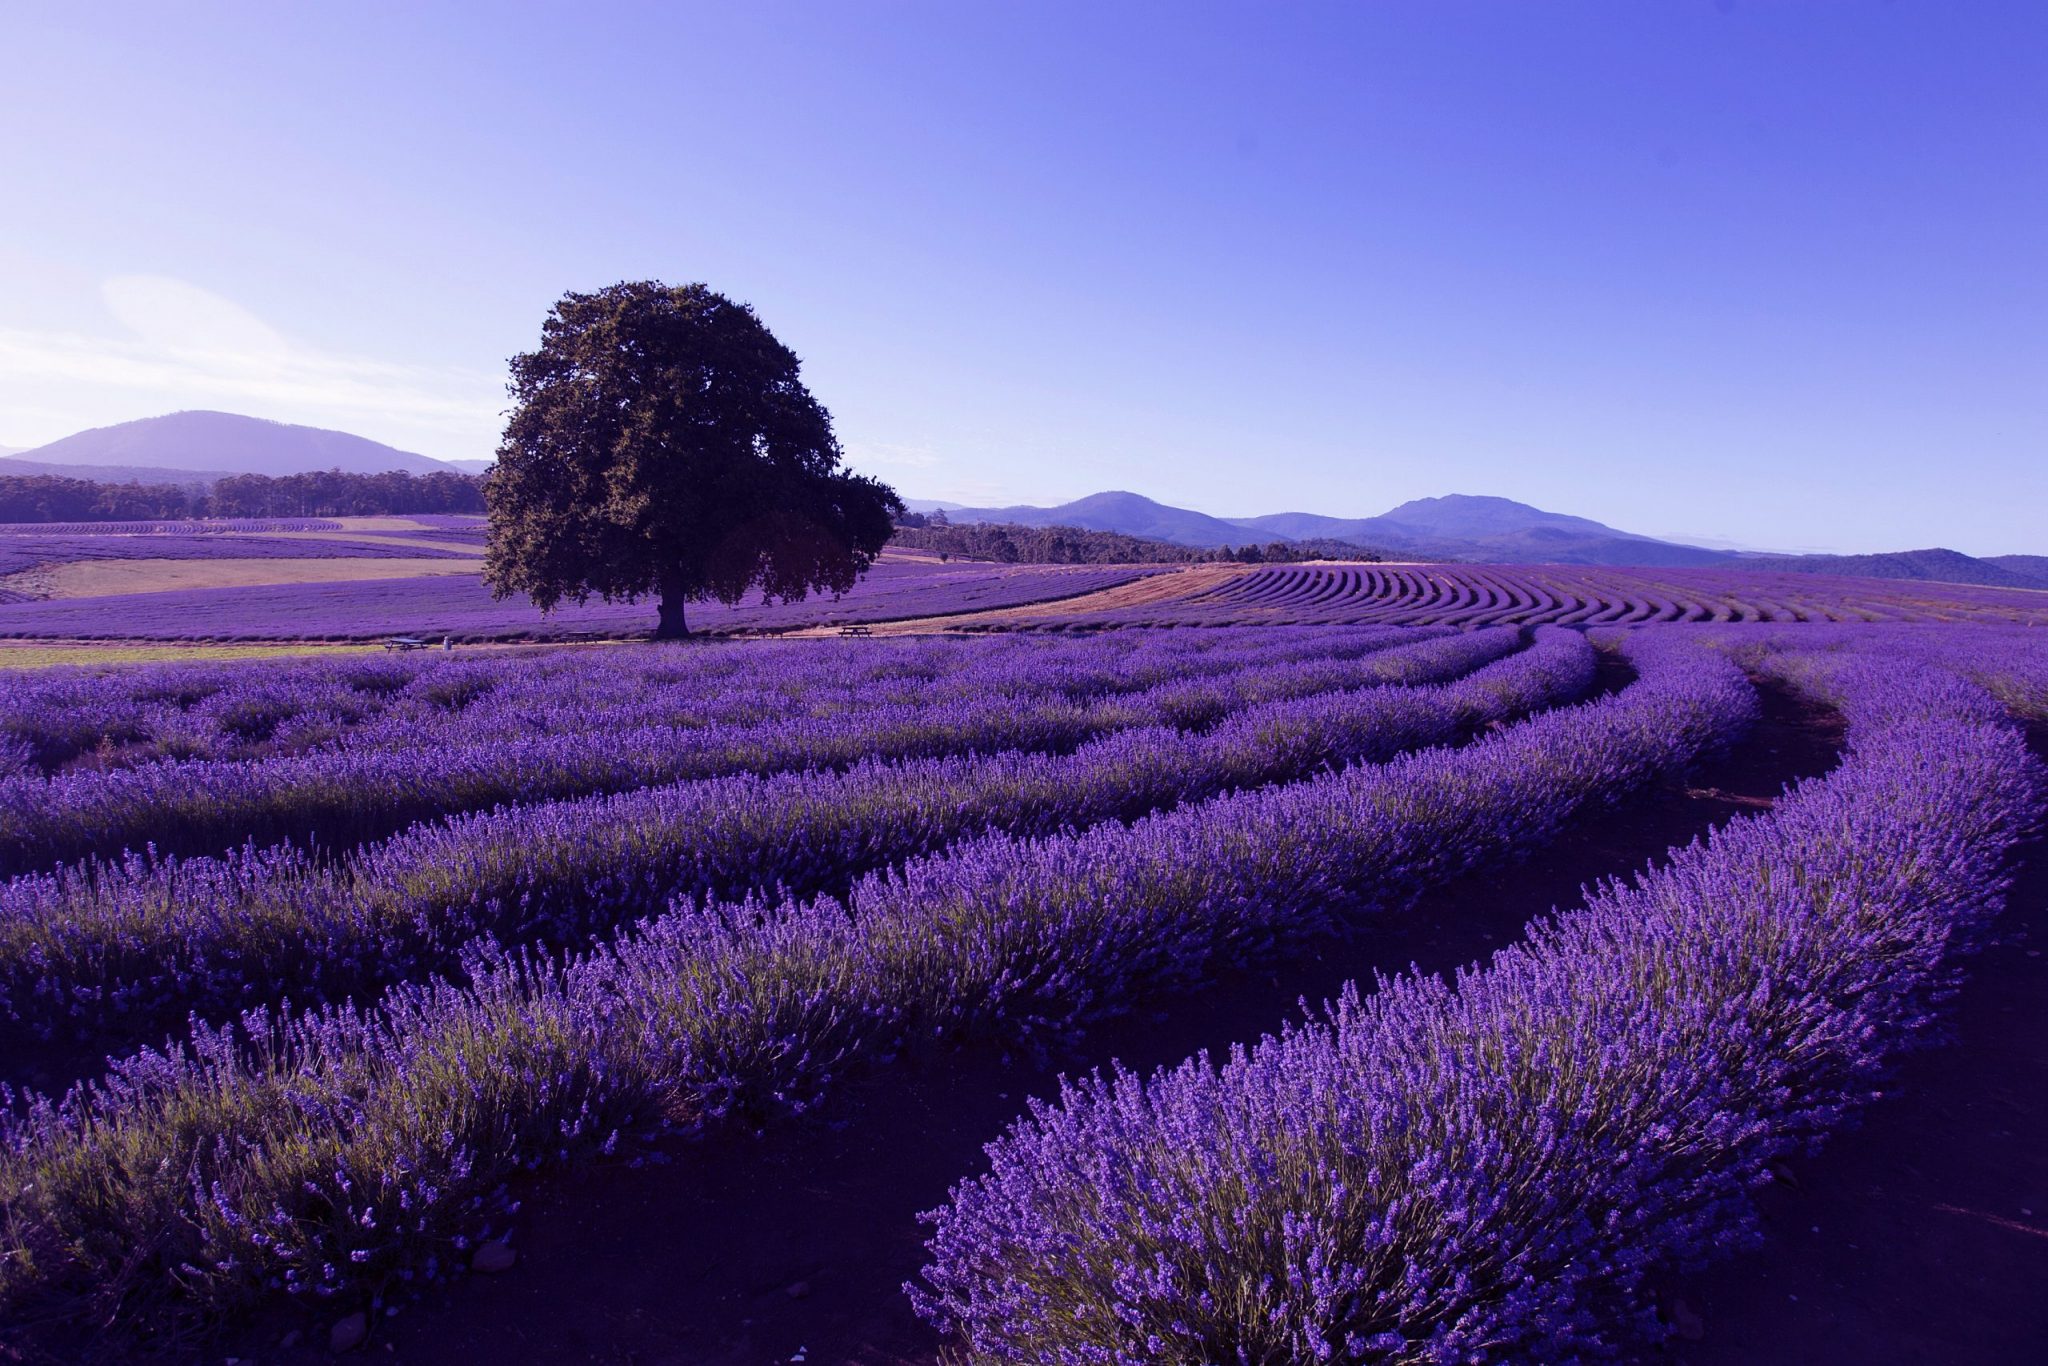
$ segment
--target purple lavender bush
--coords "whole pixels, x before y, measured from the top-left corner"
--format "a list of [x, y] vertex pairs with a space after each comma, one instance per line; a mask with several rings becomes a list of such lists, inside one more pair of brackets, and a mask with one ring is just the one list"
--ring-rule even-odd
[[[146, 612], [139, 612], [133, 595], [0, 604], [0, 637], [227, 641], [302, 640], [365, 641], [400, 633], [470, 641], [566, 639], [582, 635], [644, 636], [652, 629], [653, 611], [646, 603], [566, 604], [546, 616], [526, 600], [496, 601], [478, 577], [449, 573], [430, 577], [180, 590], [149, 594]], [[890, 560], [877, 564], [848, 594], [781, 604], [704, 605], [693, 628], [714, 635], [952, 615], [1080, 596], [1162, 571], [1144, 566], [946, 564]]]
[[1849, 756], [1833, 776], [1797, 786], [1769, 816], [1738, 820], [1629, 884], [1610, 884], [1479, 968], [1348, 988], [1326, 1014], [1214, 1063], [1204, 1055], [1145, 1079], [1120, 1069], [1068, 1084], [989, 1148], [991, 1171], [961, 1184], [933, 1220], [932, 1259], [913, 1302], [979, 1361], [1126, 1363], [1551, 1360], [1606, 1353], [1650, 1328], [1644, 1278], [1657, 1268], [1719, 1254], [1755, 1235], [1750, 1195], [1776, 1157], [1819, 1141], [1873, 1094], [1892, 1055], [1920, 1034], [2002, 896], [2007, 853], [2041, 814], [2042, 772], [1989, 695], [1930, 666], [1794, 655], [1782, 670], [1834, 698], [1852, 721]]
[[[1143, 692], [1078, 701], [1057, 690], [1031, 698], [1028, 654], [1006, 659], [1023, 681], [945, 702], [916, 695], [805, 715], [797, 707], [750, 725], [611, 725], [594, 734], [541, 726], [472, 738], [466, 722], [408, 729], [403, 744], [344, 744], [279, 759], [168, 763], [63, 774], [46, 780], [0, 779], [0, 873], [15, 875], [58, 863], [146, 848], [167, 854], [211, 853], [241, 845], [298, 842], [342, 850], [432, 817], [512, 802], [558, 799], [737, 773], [842, 767], [865, 758], [904, 758], [1021, 748], [1063, 750], [1110, 731], [1148, 724], [1204, 726], [1238, 704], [1342, 687], [1448, 678], [1516, 647], [1514, 632], [1462, 636], [1378, 652], [1391, 638], [1372, 637], [1360, 658], [1303, 660], [1288, 668], [1160, 684]], [[809, 659], [820, 669], [846, 659], [812, 650]], [[453, 674], [461, 696], [487, 681]], [[450, 681], [437, 670], [427, 684]]]
[[1260, 567], [1178, 598], [1069, 614], [1050, 614], [994, 625], [988, 629], [1068, 629], [1125, 625], [1184, 626], [1363, 623], [1624, 625], [1657, 622], [1971, 622], [2048, 623], [2048, 600], [2029, 590], [1738, 569], [1653, 569], [1551, 565], [1479, 565], [1304, 564]]
[[[0, 885], [0, 1017], [59, 1032], [130, 1044], [146, 1029], [276, 1000], [283, 982], [301, 1002], [343, 999], [458, 965], [461, 948], [485, 933], [502, 945], [577, 946], [680, 898], [842, 895], [858, 875], [993, 829], [1024, 836], [1140, 816], [1226, 791], [1305, 778], [1316, 772], [1459, 739], [1478, 726], [1579, 697], [1593, 682], [1593, 650], [1578, 633], [1545, 630], [1533, 647], [1442, 686], [1368, 687], [1245, 706], [1203, 733], [1153, 726], [1117, 732], [1065, 754], [1017, 752], [856, 765], [845, 771], [723, 778], [583, 800], [505, 808], [420, 827], [336, 864], [289, 846], [210, 859], [105, 861]], [[1516, 637], [1511, 631], [1446, 638], [1373, 656], [1387, 665], [1433, 659], [1445, 674], [1487, 659]]]
[[100, 1321], [144, 1325], [222, 1311], [273, 1291], [371, 1304], [396, 1277], [435, 1273], [492, 1218], [494, 1193], [508, 1175], [611, 1149], [623, 1132], [661, 1120], [700, 1125], [807, 1109], [846, 1068], [886, 1057], [912, 1039], [979, 1033], [1022, 1042], [1065, 1035], [1153, 990], [1201, 980], [1217, 960], [1256, 961], [1277, 942], [1326, 935], [1358, 915], [1396, 911], [1432, 882], [1545, 841], [1577, 811], [1614, 799], [1738, 736], [1755, 716], [1755, 695], [1730, 663], [1632, 646], [1641, 677], [1619, 693], [1512, 725], [1460, 749], [1436, 749], [1282, 785], [1227, 793], [1135, 821], [1034, 838], [987, 834], [859, 882], [845, 900], [674, 904], [616, 943], [567, 958], [476, 948], [455, 982], [398, 986], [375, 1007], [261, 1011], [116, 1062], [104, 1078], [57, 1097], [13, 1096], [0, 1123], [0, 1318], [47, 1312], [56, 1299]]

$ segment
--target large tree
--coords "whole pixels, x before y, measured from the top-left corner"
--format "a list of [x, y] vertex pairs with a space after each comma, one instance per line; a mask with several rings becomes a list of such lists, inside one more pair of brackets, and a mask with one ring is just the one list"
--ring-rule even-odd
[[829, 415], [800, 382], [798, 360], [752, 312], [700, 283], [678, 287], [639, 281], [562, 297], [543, 325], [540, 348], [511, 360], [512, 413], [485, 490], [489, 521], [485, 577], [497, 597], [523, 592], [545, 611], [567, 600], [659, 598], [657, 637], [685, 636], [685, 602], [695, 599], [736, 603], [756, 585], [770, 601], [798, 601], [812, 591], [844, 592], [873, 563], [903, 505], [889, 486], [844, 470]]

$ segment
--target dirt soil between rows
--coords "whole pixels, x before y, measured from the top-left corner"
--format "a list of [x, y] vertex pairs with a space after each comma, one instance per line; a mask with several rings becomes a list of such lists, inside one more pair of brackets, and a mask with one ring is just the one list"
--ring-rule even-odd
[[[530, 1184], [513, 1241], [519, 1256], [512, 1270], [436, 1290], [373, 1326], [367, 1356], [396, 1362], [821, 1363], [931, 1366], [943, 1344], [910, 1310], [900, 1288], [924, 1263], [919, 1212], [942, 1203], [951, 1184], [983, 1169], [982, 1147], [1024, 1109], [1025, 1096], [1051, 1094], [1059, 1076], [1118, 1059], [1142, 1070], [1260, 1036], [1374, 968], [1450, 970], [1514, 941], [1530, 917], [1575, 902], [1589, 881], [1638, 869], [1739, 812], [1766, 808], [1789, 780], [1825, 772], [1839, 757], [1840, 724], [1833, 714], [1767, 688], [1762, 727], [1731, 754], [1616, 811], [1589, 815], [1533, 859], [1464, 876], [1340, 944], [1327, 943], [1265, 970], [1226, 973], [1205, 990], [1145, 1002], [1143, 1010], [1093, 1031], [1078, 1053], [1042, 1062], [979, 1047], [897, 1064], [850, 1083], [815, 1121], [780, 1123], [764, 1136], [727, 1132]], [[1698, 1361], [1983, 1361], [2001, 1357], [1781, 1354], [1769, 1346], [1791, 1331], [1763, 1317], [1740, 1329], [1733, 1301], [1751, 1293], [1703, 1279], [1685, 1284], [1706, 1325], [1703, 1341], [1676, 1343]], [[270, 1362], [325, 1360], [326, 1320], [285, 1307], [238, 1336], [224, 1354]], [[1717, 1275], [1820, 1276], [1808, 1244], [1776, 1237], [1763, 1253], [1794, 1268], [1731, 1267]], [[1904, 1090], [1963, 1075], [1954, 1049], [1918, 1060]], [[1992, 1107], [2012, 1105], [2018, 1082], [1977, 1078], [1959, 1088]], [[1976, 1311], [2022, 1321], [2021, 1290], [2005, 1281], [2000, 1304], [1977, 1298]], [[2048, 1135], [2039, 1106], [2002, 1121], [2016, 1138]], [[1957, 1192], [1958, 1208], [2004, 1209], [2013, 1192]], [[1953, 1272], [1995, 1282], [2020, 1269], [2007, 1258]], [[1884, 1106], [1842, 1152], [1881, 1135], [1890, 1118]], [[1939, 1124], [1902, 1145], [1951, 1143]], [[2035, 1024], [2048, 1015], [2048, 991], [2035, 992]], [[1737, 1345], [1751, 1331], [1765, 1334], [1763, 1347]], [[1900, 1161], [1901, 1139], [1879, 1140]], [[1810, 1163], [1817, 1172], [1836, 1159], [1833, 1151]], [[294, 1329], [304, 1345], [278, 1345]]]
[[[1995, 944], [1973, 962], [1940, 1036], [1906, 1059], [1858, 1128], [1837, 1136], [1818, 1155], [1788, 1164], [1789, 1179], [1763, 1191], [1760, 1203], [1766, 1239], [1758, 1250], [1670, 1284], [1689, 1335], [1667, 1343], [1664, 1358], [1694, 1366], [1747, 1366], [1758, 1362], [1871, 1363], [1951, 1366], [2048, 1361], [2048, 841], [2037, 839], [2023, 852]], [[2048, 726], [2029, 734], [2034, 752], [2048, 760]]]

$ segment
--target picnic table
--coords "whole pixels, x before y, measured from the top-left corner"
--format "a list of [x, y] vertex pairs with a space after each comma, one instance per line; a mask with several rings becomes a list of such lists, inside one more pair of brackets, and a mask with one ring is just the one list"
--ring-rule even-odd
[[839, 628], [838, 634], [843, 637], [867, 637], [873, 634], [871, 628], [866, 625], [847, 625]]

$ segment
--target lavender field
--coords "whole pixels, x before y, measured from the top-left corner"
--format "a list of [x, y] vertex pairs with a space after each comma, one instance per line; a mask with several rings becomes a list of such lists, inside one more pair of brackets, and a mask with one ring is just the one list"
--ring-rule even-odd
[[[1999, 919], [2013, 859], [2048, 806], [2048, 779], [2027, 738], [2048, 720], [2048, 634], [2021, 627], [1892, 624], [1396, 625], [1371, 623], [711, 645], [142, 666], [23, 674], [0, 704], [0, 1341], [36, 1359], [187, 1353], [196, 1342], [322, 1345], [365, 1324], [401, 1348], [475, 1330], [473, 1273], [512, 1264], [552, 1226], [521, 1211], [571, 1170], [686, 1183], [693, 1166], [767, 1162], [792, 1143], [856, 1141], [880, 1095], [968, 1059], [1014, 1059], [995, 1090], [957, 1094], [989, 1149], [891, 1189], [891, 1216], [838, 1231], [893, 1288], [845, 1314], [832, 1264], [765, 1320], [708, 1290], [678, 1292], [705, 1360], [826, 1342], [860, 1359], [1091, 1362], [1556, 1360], [1643, 1349], [1673, 1331], [1663, 1289], [1675, 1273], [1759, 1242], [1758, 1191], [1857, 1117], [1905, 1055], [1928, 1044]], [[1766, 701], [1847, 724], [1834, 767], [1610, 883], [1449, 977], [1374, 955], [1375, 937], [1418, 905], [1628, 814], [1752, 750]], [[1096, 1040], [1177, 1008], [1313, 962], [1351, 965], [1328, 1005], [1252, 1014], [1227, 1057], [1194, 1032], [1182, 1064], [1127, 1071]], [[963, 591], [938, 568], [913, 568], [875, 589], [927, 603]]]
[[[0, 603], [0, 638], [187, 641], [370, 640], [394, 634], [449, 636], [460, 642], [645, 636], [652, 612], [644, 603], [567, 604], [545, 617], [525, 598], [495, 599], [477, 576], [453, 575], [327, 583], [286, 583]], [[699, 604], [692, 628], [713, 634], [771, 631], [971, 613], [1063, 599], [1105, 590], [1158, 571], [1142, 566], [946, 564], [909, 559], [884, 561], [843, 597], [822, 596], [785, 604]], [[445, 550], [379, 544], [365, 551], [344, 543], [309, 541], [307, 555], [452, 556]], [[222, 546], [221, 558], [240, 557], [249, 537]]]
[[1364, 623], [1626, 625], [1660, 622], [2001, 622], [2048, 625], [2048, 592], [1802, 573], [1774, 573], [1727, 569], [1652, 569], [1551, 565], [1387, 564], [1305, 564], [1254, 567], [1191, 577], [1187, 592], [1147, 603], [1142, 607], [1073, 605], [1075, 611], [1036, 613], [1028, 622], [991, 624], [989, 628], [1098, 629], [1132, 625], [1183, 626]]
[[1010, 4], [14, 5], [0, 28], [0, 519], [0, 1366], [2034, 1366], [2048, 1362], [2048, 297], [2048, 3]]

